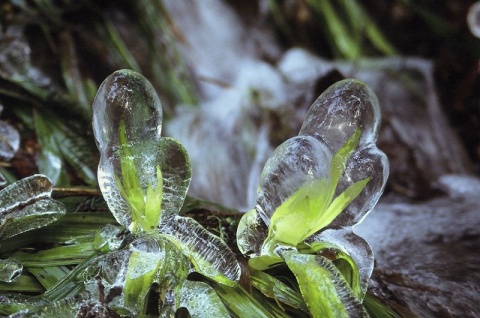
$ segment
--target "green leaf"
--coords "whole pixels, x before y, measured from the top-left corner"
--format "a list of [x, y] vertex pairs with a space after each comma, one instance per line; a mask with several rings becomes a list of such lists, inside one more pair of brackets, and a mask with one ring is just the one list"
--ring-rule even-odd
[[307, 254], [320, 254], [324, 251], [328, 249], [329, 253], [334, 252], [335, 256], [334, 264], [345, 279], [345, 280], [349, 285], [357, 298], [362, 299], [364, 295], [361, 287], [360, 280], [360, 275], [358, 267], [353, 258], [334, 244], [329, 242], [325, 242], [314, 242], [310, 244], [309, 248], [304, 249], [300, 249], [300, 253]]
[[[277, 303], [280, 302], [296, 309], [300, 309], [306, 313], [310, 313], [301, 294], [293, 289], [274, 277], [264, 272], [256, 270], [251, 270], [250, 274], [252, 285], [255, 288], [259, 290], [266, 296], [274, 299]], [[279, 304], [280, 308], [282, 306]]]
[[41, 151], [39, 161], [39, 166], [40, 172], [45, 174], [52, 179], [54, 184], [58, 184], [58, 180], [66, 181], [67, 178], [63, 163], [66, 162], [74, 168], [80, 178], [90, 185], [96, 185], [96, 175], [92, 168], [93, 164], [93, 151], [83, 137], [74, 132], [54, 113], [43, 108], [42, 111], [33, 111], [35, 129], [40, 146]]
[[188, 310], [190, 317], [195, 318], [212, 317], [219, 318], [223, 317], [227, 318], [231, 317], [228, 311], [218, 295], [217, 294], [214, 289], [204, 282], [196, 281], [190, 281], [186, 280], [181, 289], [179, 307], [184, 307]]
[[371, 179], [371, 176], [362, 180], [356, 182], [350, 186], [343, 192], [334, 199], [334, 200], [316, 221], [313, 227], [305, 232], [304, 240], [332, 222], [345, 208], [349, 204], [357, 197]]
[[166, 255], [161, 253], [137, 251], [133, 251], [130, 255], [125, 283], [124, 294], [125, 304], [126, 306], [135, 308], [142, 313], [145, 311], [147, 300], [147, 295], [154, 280], [154, 277], [162, 261], [166, 261], [162, 258]]
[[295, 247], [299, 242], [306, 238], [304, 229], [308, 229], [312, 228], [314, 223], [322, 213], [322, 207], [325, 206], [326, 194], [328, 190], [327, 180], [323, 179], [315, 181], [303, 186], [298, 190], [281, 205], [276, 210], [272, 217], [268, 235], [266, 242], [281, 242]]
[[269, 269], [279, 265], [283, 263], [283, 259], [281, 257], [274, 255], [259, 255], [261, 256], [253, 257], [248, 261], [249, 267], [253, 268], [253, 269], [261, 271]]
[[302, 186], [283, 203], [277, 209], [272, 217], [267, 238], [262, 249], [266, 253], [272, 253], [276, 244], [280, 242], [292, 246], [296, 246], [310, 236], [324, 228], [334, 220], [343, 210], [363, 189], [370, 178], [359, 181], [352, 185], [332, 201], [336, 188], [344, 169], [346, 163], [351, 154], [357, 147], [361, 133], [359, 128], [339, 150], [332, 159], [328, 181], [323, 179], [310, 182]]
[[[132, 213], [132, 218], [131, 231], [136, 232], [143, 231], [148, 233], [157, 227], [161, 214], [161, 210], [163, 186], [163, 178], [161, 170], [159, 166], [156, 167], [156, 184], [148, 183], [145, 194], [142, 187], [139, 173], [139, 169], [133, 153], [136, 149], [135, 145], [129, 145], [126, 134], [125, 123], [122, 119], [119, 128], [119, 144], [118, 153], [120, 160], [121, 176], [116, 176], [116, 184], [121, 194], [129, 205]], [[152, 151], [143, 148], [144, 151]]]
[[242, 317], [240, 318], [249, 317], [255, 318], [282, 317], [288, 318], [290, 316], [285, 313], [279, 308], [268, 310], [260, 298], [255, 298], [238, 284], [231, 286], [229, 286], [215, 282], [209, 282], [219, 296], [226, 305], [233, 317]]
[[160, 225], [160, 233], [173, 243], [193, 264], [197, 272], [218, 282], [229, 286], [234, 285], [240, 280], [241, 269], [235, 255], [223, 240], [209, 232], [193, 219], [174, 215]]
[[293, 273], [297, 279], [303, 297], [313, 317], [330, 317], [334, 318], [341, 317], [349, 317], [354, 314], [364, 313], [364, 310], [359, 300], [354, 296], [353, 292], [344, 279], [342, 275], [331, 261], [324, 257], [319, 255], [315, 255], [301, 254], [297, 252], [286, 252], [283, 256], [289, 268]]

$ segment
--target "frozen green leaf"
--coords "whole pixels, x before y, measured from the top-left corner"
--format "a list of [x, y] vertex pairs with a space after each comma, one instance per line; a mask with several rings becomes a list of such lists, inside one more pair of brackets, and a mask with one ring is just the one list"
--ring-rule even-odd
[[226, 318], [231, 317], [228, 311], [223, 303], [212, 287], [205, 283], [196, 281], [185, 281], [181, 289], [181, 291], [179, 307], [183, 307], [187, 309], [190, 317], [194, 318], [213, 317], [220, 318], [224, 317]]
[[203, 275], [211, 278], [223, 284], [230, 285], [234, 284], [239, 281], [241, 273], [241, 268], [234, 254], [225, 242], [218, 237], [209, 232], [193, 219], [175, 215], [168, 219], [166, 223], [161, 225], [160, 232], [175, 244], [189, 259], [195, 267], [196, 271]]
[[50, 180], [42, 175], [35, 175], [16, 182], [12, 184], [0, 191], [0, 236], [4, 239], [17, 235], [24, 232], [43, 227], [59, 219], [66, 212], [65, 207], [61, 203], [49, 198], [52, 190], [52, 186]]
[[284, 256], [286, 262], [289, 268], [295, 275], [299, 284], [300, 290], [312, 316], [317, 317], [368, 317], [360, 301], [354, 296], [353, 292], [341, 274], [332, 262], [323, 256], [315, 255], [301, 254], [294, 252], [287, 252]]

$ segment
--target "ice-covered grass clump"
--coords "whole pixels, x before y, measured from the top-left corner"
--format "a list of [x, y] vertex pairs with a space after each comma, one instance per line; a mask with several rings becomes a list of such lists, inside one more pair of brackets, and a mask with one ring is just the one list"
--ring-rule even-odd
[[363, 219], [374, 206], [382, 194], [388, 174], [388, 161], [384, 153], [375, 146], [381, 115], [376, 95], [363, 83], [350, 78], [332, 85], [311, 106], [299, 134], [281, 144], [267, 162], [261, 176], [256, 207], [243, 216], [238, 228], [237, 239], [240, 251], [250, 257], [249, 266], [256, 270], [265, 270], [285, 263], [296, 277], [301, 292], [309, 309], [314, 316], [344, 316], [363, 312], [361, 304], [366, 292], [368, 280], [373, 269], [373, 255], [369, 245], [352, 231], [352, 227]]
[[[153, 87], [142, 75], [130, 70], [120, 70], [107, 77], [99, 89], [93, 108], [93, 126], [100, 157], [98, 176], [101, 191], [113, 215], [120, 224], [131, 231], [134, 238], [127, 251], [122, 250], [104, 256], [97, 267], [103, 272], [103, 263], [115, 263], [117, 269], [111, 279], [107, 279], [108, 286], [119, 287], [121, 292], [111, 306], [119, 313], [138, 315], [145, 313], [149, 294], [153, 285], [157, 286], [156, 292], [159, 296], [160, 312], [173, 311], [185, 305], [192, 315], [198, 310], [215, 315], [226, 310], [213, 291], [202, 293], [216, 306], [201, 307], [187, 295], [211, 288], [206, 284], [190, 282], [186, 279], [189, 273], [196, 272], [219, 283], [234, 286], [240, 278], [240, 267], [232, 251], [221, 239], [210, 233], [192, 219], [178, 215], [184, 201], [191, 178], [191, 168], [187, 152], [179, 142], [171, 138], [161, 137], [162, 117], [161, 103]], [[87, 283], [91, 293], [96, 289], [94, 274]]]

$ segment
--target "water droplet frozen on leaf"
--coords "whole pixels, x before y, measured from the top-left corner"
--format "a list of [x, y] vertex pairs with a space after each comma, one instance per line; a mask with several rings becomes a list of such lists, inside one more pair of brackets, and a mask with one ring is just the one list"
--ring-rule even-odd
[[101, 85], [96, 96], [93, 106], [94, 117], [93, 118], [93, 127], [98, 147], [102, 155], [109, 155], [108, 151], [113, 151], [119, 146], [118, 142], [119, 140], [118, 131], [121, 121], [125, 121], [127, 140], [132, 144], [140, 143], [145, 140], [160, 140], [161, 136], [162, 118], [162, 108], [159, 98], [150, 82], [144, 77], [138, 73], [130, 70], [119, 70], [107, 77]]
[[307, 113], [306, 118], [298, 135], [308, 135], [324, 141], [328, 144], [333, 153], [339, 150], [345, 143], [358, 129], [362, 130], [359, 145], [360, 146], [376, 141], [378, 134], [380, 119], [380, 109], [376, 95], [367, 85], [359, 81], [351, 79], [347, 79], [335, 83], [322, 93], [312, 105]]
[[299, 136], [290, 139], [281, 144], [266, 163], [263, 171], [261, 177], [256, 207], [259, 215], [267, 226], [270, 224], [270, 220], [275, 210], [293, 194], [297, 190], [302, 186], [310, 181], [324, 179], [328, 180], [329, 171], [332, 154], [325, 143], [309, 136]]

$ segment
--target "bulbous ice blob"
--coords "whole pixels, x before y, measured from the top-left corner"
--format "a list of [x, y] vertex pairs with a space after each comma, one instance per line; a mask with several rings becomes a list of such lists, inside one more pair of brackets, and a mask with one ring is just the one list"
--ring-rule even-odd
[[332, 154], [326, 144], [309, 136], [299, 136], [290, 139], [280, 145], [266, 163], [263, 172], [262, 172], [256, 208], [259, 215], [267, 226], [270, 224], [270, 220], [275, 210], [293, 194], [298, 189], [310, 181], [324, 179], [328, 180], [330, 165]]
[[[156, 189], [157, 185], [162, 187], [162, 195], [161, 205], [162, 215], [176, 213], [180, 210], [190, 182], [191, 172], [189, 158], [183, 146], [171, 138], [161, 138], [162, 110], [159, 98], [151, 84], [141, 75], [131, 70], [121, 70], [115, 72], [104, 81], [98, 91], [93, 107], [93, 124], [96, 141], [101, 156], [98, 171], [99, 184], [103, 195], [112, 213], [120, 224], [128, 228], [132, 223], [132, 209], [127, 201], [118, 185], [134, 184], [132, 191], [138, 191], [135, 200], [143, 200], [150, 188]], [[126, 174], [126, 166], [130, 172]]]
[[146, 140], [159, 140], [161, 137], [162, 117], [162, 108], [160, 100], [155, 90], [149, 81], [139, 73], [129, 70], [120, 70], [113, 73], [104, 80], [97, 93], [93, 106], [93, 129], [98, 147], [102, 155], [109, 155], [108, 151], [115, 151], [118, 146], [119, 137], [118, 134], [121, 121], [125, 121], [126, 134], [127, 140], [132, 143], [136, 143]]
[[371, 179], [362, 191], [343, 211], [330, 225], [331, 228], [336, 228], [352, 226], [362, 221], [365, 216], [372, 210], [382, 195], [389, 173], [389, 165], [387, 156], [373, 144], [369, 144], [362, 148], [356, 150], [350, 157], [347, 162], [342, 176], [339, 181], [336, 191], [336, 195], [338, 195], [355, 182], [365, 178], [370, 177]]
[[376, 141], [380, 122], [380, 110], [377, 97], [371, 89], [365, 84], [359, 81], [351, 79], [347, 79], [335, 83], [322, 93], [312, 105], [307, 113], [306, 118], [298, 135], [308, 135], [324, 141], [328, 144], [332, 152], [336, 153], [345, 143], [358, 129], [362, 130], [359, 145], [360, 146]]

